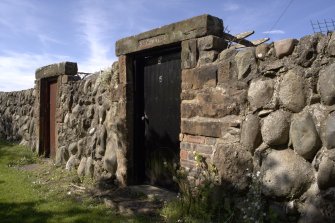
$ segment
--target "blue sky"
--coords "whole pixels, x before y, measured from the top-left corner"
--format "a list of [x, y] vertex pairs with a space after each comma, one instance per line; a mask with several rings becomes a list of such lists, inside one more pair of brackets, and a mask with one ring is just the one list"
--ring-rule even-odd
[[[79, 71], [86, 72], [93, 72], [111, 65], [116, 59], [114, 51], [114, 45], [116, 40], [161, 26], [202, 14], [210, 14], [221, 18], [232, 34], [255, 29], [255, 33], [250, 39], [270, 37], [272, 41], [291, 37], [298, 38], [313, 32], [309, 20], [335, 19], [335, 0], [329, 0], [235, 0], [167, 0], [163, 1], [153, 0], [16, 0], [0, 0], [0, 91], [22, 90], [33, 87], [35, 69], [42, 66], [62, 61], [73, 61], [78, 63]], [[279, 21], [278, 20], [290, 2], [291, 3]]]

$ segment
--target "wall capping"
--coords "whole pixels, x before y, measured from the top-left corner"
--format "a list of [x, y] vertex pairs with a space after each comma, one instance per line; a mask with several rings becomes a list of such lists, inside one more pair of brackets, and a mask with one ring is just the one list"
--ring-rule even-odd
[[174, 23], [158, 28], [133, 36], [128, 37], [121, 39], [116, 42], [116, 56], [118, 56], [136, 52], [146, 49], [149, 49], [154, 47], [167, 45], [175, 43], [194, 38], [203, 37], [203, 36], [212, 35], [221, 37], [223, 34], [223, 21], [216, 17], [206, 14], [198, 16], [189, 19]]
[[35, 76], [36, 80], [44, 78], [53, 77], [63, 75], [76, 75], [78, 71], [77, 63], [65, 61], [66, 62], [62, 62], [48, 65], [38, 68], [35, 72]]

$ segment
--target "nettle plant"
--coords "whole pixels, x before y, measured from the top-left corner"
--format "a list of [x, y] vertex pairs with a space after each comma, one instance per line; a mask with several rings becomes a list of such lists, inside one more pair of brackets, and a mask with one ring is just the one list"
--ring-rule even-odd
[[208, 164], [205, 157], [195, 151], [193, 154], [196, 164], [195, 168], [189, 169], [181, 167], [177, 168], [174, 164], [173, 175], [173, 180], [179, 185], [179, 193], [177, 199], [171, 201], [165, 205], [162, 211], [162, 215], [166, 218], [168, 222], [230, 222], [234, 214], [234, 213], [231, 207], [231, 203], [227, 196], [223, 196], [222, 190], [220, 188], [220, 180], [217, 168], [214, 164]]

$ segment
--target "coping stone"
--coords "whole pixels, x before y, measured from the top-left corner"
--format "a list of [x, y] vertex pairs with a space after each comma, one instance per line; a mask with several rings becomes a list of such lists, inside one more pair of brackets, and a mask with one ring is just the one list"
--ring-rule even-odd
[[221, 37], [223, 34], [223, 24], [222, 20], [216, 17], [206, 14], [198, 16], [192, 18], [151, 30], [137, 35], [124, 38], [117, 41], [115, 46], [117, 56], [123, 55], [159, 46], [161, 46], [176, 43], [193, 38], [197, 38], [209, 35], [212, 35]]
[[53, 77], [63, 75], [76, 75], [78, 71], [77, 63], [73, 62], [69, 62], [65, 61], [67, 62], [62, 62], [48, 65], [38, 68], [35, 72], [35, 76], [36, 80], [38, 80], [44, 78]]

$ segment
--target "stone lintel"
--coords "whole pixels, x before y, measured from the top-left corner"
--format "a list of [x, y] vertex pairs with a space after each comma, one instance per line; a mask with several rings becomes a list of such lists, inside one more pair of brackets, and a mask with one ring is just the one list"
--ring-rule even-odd
[[62, 62], [49, 65], [38, 68], [35, 72], [35, 76], [36, 80], [44, 78], [53, 77], [61, 75], [76, 75], [78, 70], [77, 63], [73, 62], [69, 62], [65, 61], [67, 62]]
[[158, 28], [133, 36], [121, 39], [116, 42], [116, 55], [118, 56], [135, 52], [151, 48], [180, 42], [184, 40], [201, 37], [208, 35], [212, 35], [221, 37], [223, 34], [223, 23], [221, 19], [205, 14], [175, 23]]

